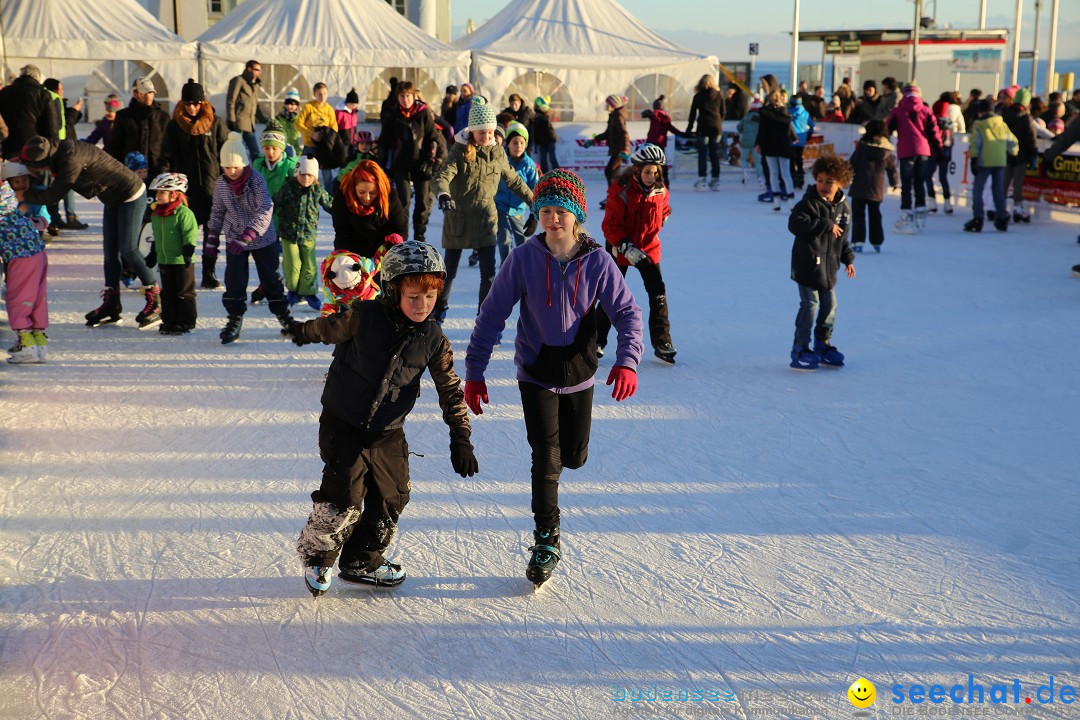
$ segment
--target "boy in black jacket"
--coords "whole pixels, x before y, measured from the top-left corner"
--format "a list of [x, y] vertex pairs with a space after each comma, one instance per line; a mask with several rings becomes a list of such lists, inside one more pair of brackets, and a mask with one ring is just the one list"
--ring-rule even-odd
[[[807, 189], [803, 199], [793, 209], [788, 226], [795, 237], [792, 249], [791, 277], [799, 285], [800, 307], [796, 320], [795, 340], [791, 355], [791, 368], [813, 370], [821, 363], [835, 367], [844, 366], [844, 355], [830, 344], [836, 310], [836, 280], [840, 264], [846, 265], [847, 278], [855, 278], [854, 253], [848, 241], [850, 211], [842, 189], [852, 180], [852, 168], [841, 156], [829, 155], [818, 159], [811, 169], [816, 184]], [[811, 327], [814, 332], [814, 350], [810, 349]]]
[[427, 368], [434, 382], [445, 422], [450, 428], [452, 465], [462, 477], [473, 476], [478, 468], [470, 439], [471, 431], [460, 381], [454, 371], [452, 347], [431, 315], [445, 279], [445, 265], [437, 249], [425, 243], [409, 242], [394, 246], [383, 258], [381, 269], [382, 296], [377, 300], [355, 302], [344, 312], [305, 322], [293, 321], [282, 333], [299, 345], [318, 341], [336, 345], [323, 392], [319, 434], [320, 455], [325, 464], [320, 488], [312, 493], [313, 509], [296, 544], [305, 569], [305, 584], [314, 597], [324, 594], [331, 584], [330, 574], [340, 551], [339, 578], [379, 586], [398, 586], [406, 577], [400, 565], [388, 562], [383, 555], [395, 532], [398, 519], [409, 499], [410, 487], [407, 441], [402, 427], [419, 394], [421, 375]]

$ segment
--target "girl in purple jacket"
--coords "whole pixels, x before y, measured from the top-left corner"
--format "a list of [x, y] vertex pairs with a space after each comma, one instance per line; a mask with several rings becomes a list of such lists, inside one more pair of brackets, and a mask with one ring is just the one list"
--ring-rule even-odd
[[528, 439], [532, 452], [532, 508], [535, 520], [534, 543], [526, 575], [537, 587], [547, 580], [560, 558], [558, 484], [562, 468], [579, 469], [587, 460], [595, 373], [598, 366], [596, 312], [605, 312], [618, 332], [616, 359], [606, 383], [614, 386], [612, 396], [619, 402], [633, 395], [637, 388], [636, 369], [643, 352], [642, 314], [612, 257], [581, 227], [586, 218], [586, 191], [580, 178], [570, 171], [554, 170], [544, 175], [534, 189], [533, 209], [543, 230], [506, 257], [478, 314], [466, 355], [465, 401], [477, 416], [489, 398], [484, 376], [494, 346], [515, 304], [521, 299], [515, 344], [515, 365]]
[[222, 174], [216, 181], [204, 252], [204, 260], [216, 261], [223, 234], [227, 253], [223, 304], [229, 318], [219, 336], [223, 344], [233, 343], [239, 337], [247, 307], [246, 303], [249, 274], [249, 257], [254, 260], [257, 273], [270, 309], [285, 329], [292, 322], [279, 269], [279, 242], [272, 222], [273, 204], [265, 180], [258, 172], [253, 172], [249, 156], [241, 133], [232, 131], [220, 151]]

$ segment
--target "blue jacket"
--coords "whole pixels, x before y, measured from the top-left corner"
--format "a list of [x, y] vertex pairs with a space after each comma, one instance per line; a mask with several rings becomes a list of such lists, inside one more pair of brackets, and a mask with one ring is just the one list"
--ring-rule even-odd
[[618, 332], [614, 364], [636, 370], [643, 353], [643, 327], [641, 311], [611, 255], [589, 237], [574, 258], [562, 265], [549, 251], [541, 235], [535, 235], [504, 259], [476, 320], [465, 358], [467, 380], [482, 380], [496, 341], [515, 305], [520, 301], [515, 348], [516, 379], [535, 384], [558, 393], [577, 392], [593, 385], [593, 375], [597, 369], [595, 313], [606, 312]]
[[[495, 198], [495, 203], [499, 213], [504, 213], [512, 217], [518, 217], [526, 215], [529, 210], [529, 204], [520, 198], [509, 189], [504, 182], [500, 182]], [[526, 183], [530, 190], [534, 189], [539, 179], [539, 172], [536, 164], [526, 152], [517, 162], [507, 154], [507, 159], [510, 165]]]
[[813, 120], [810, 117], [808, 112], [801, 103], [796, 103], [790, 109], [793, 129], [798, 139], [793, 145], [799, 147], [805, 146], [812, 131], [814, 126]]

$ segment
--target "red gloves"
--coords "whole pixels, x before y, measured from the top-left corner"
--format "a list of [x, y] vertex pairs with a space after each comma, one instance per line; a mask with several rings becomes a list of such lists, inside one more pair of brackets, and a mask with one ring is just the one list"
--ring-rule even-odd
[[481, 400], [485, 404], [489, 402], [488, 392], [485, 381], [472, 381], [466, 380], [465, 385], [464, 394], [466, 403], [470, 410], [476, 415], [482, 414]]
[[404, 241], [403, 237], [399, 234], [395, 233], [391, 233], [386, 236], [384, 240], [385, 244], [390, 245], [395, 245], [403, 243]]
[[617, 401], [622, 401], [630, 397], [636, 392], [637, 386], [637, 377], [635, 372], [628, 368], [616, 365], [612, 367], [607, 380], [606, 385], [614, 385], [612, 396]]

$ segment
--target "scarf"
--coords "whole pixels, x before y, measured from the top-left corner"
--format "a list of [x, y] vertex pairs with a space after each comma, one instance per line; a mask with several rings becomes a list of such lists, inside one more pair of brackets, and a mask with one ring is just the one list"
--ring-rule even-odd
[[413, 104], [408, 108], [402, 107], [399, 102], [399, 109], [403, 117], [407, 119], [411, 117], [418, 112], [419, 108], [424, 105], [420, 102], [414, 100]]
[[173, 119], [184, 133], [195, 136], [206, 134], [211, 128], [215, 117], [213, 106], [204, 101], [195, 117], [188, 116], [184, 111], [185, 106], [181, 103], [176, 106], [173, 113]]
[[234, 180], [226, 178], [234, 195], [238, 196], [242, 194], [247, 184], [252, 172], [251, 166], [246, 166], [239, 177]]
[[183, 195], [178, 193], [176, 198], [170, 203], [164, 204], [156, 202], [152, 204], [152, 210], [153, 214], [163, 217], [167, 217], [173, 214], [178, 207], [182, 204], [186, 205], [186, 201]]
[[[341, 191], [345, 198], [348, 209], [353, 214], [363, 216], [371, 215], [377, 208], [383, 218], [389, 217], [389, 182], [385, 175], [377, 170], [377, 166], [372, 161], [360, 161], [355, 167], [339, 180]], [[375, 184], [377, 197], [375, 201], [366, 206], [361, 204], [357, 198], [355, 189], [358, 182], [369, 182]]]

